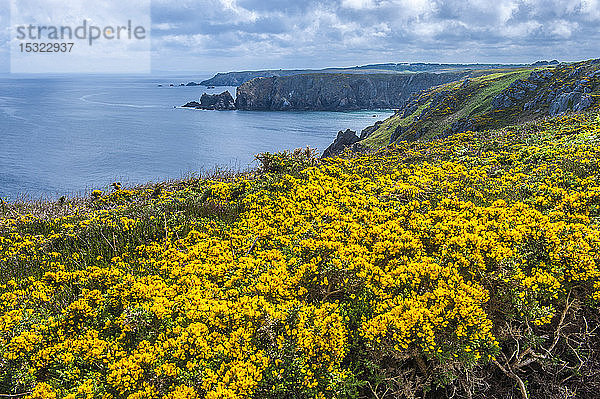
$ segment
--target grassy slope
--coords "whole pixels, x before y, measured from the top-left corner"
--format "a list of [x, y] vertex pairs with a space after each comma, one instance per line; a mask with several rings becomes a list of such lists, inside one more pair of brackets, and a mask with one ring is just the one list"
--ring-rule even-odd
[[[461, 117], [467, 116], [487, 110], [493, 97], [510, 85], [513, 81], [526, 77], [531, 71], [531, 69], [505, 72], [497, 72], [472, 79], [472, 86], [469, 91], [460, 94], [465, 100], [460, 109], [451, 114], [441, 113], [438, 118], [433, 119], [424, 125], [433, 134], [439, 133], [449, 126], [451, 122]], [[416, 116], [420, 115], [431, 104], [430, 100], [422, 101], [414, 112], [402, 119], [402, 115], [394, 115], [383, 122], [378, 130], [374, 132], [371, 136], [362, 141], [363, 144], [372, 148], [378, 148], [388, 144], [392, 133], [398, 126], [407, 127], [413, 123]], [[437, 93], [443, 90], [456, 90], [460, 87], [460, 83], [454, 82], [433, 89], [427, 93], [430, 95]]]
[[513, 72], [508, 72], [496, 73], [480, 77], [473, 80], [474, 88], [471, 93], [467, 93], [466, 100], [461, 108], [454, 113], [456, 119], [466, 117], [484, 112], [490, 108], [490, 104], [494, 96], [503, 90], [516, 80], [526, 78], [531, 72], [530, 68]]
[[[502, 92], [510, 92], [509, 86], [518, 79], [527, 80], [533, 69], [506, 70], [472, 78], [467, 85], [455, 82], [439, 86], [421, 93], [395, 115], [386, 120], [371, 136], [361, 142], [368, 147], [377, 148], [388, 144], [396, 128], [400, 125], [405, 130], [399, 135], [401, 139], [413, 140], [417, 138], [428, 138], [449, 133], [453, 123], [467, 120], [471, 122], [470, 128], [478, 131], [500, 127], [535, 119], [548, 114], [548, 104], [540, 104], [529, 110], [524, 110], [524, 103], [538, 96], [547, 96], [566, 87], [568, 92], [581, 82], [582, 74], [575, 74], [577, 68], [585, 69], [586, 73], [598, 69], [597, 65], [590, 61], [586, 61], [570, 65], [564, 65], [554, 68], [536, 68], [537, 71], [549, 71], [554, 75], [543, 83], [536, 82], [538, 88], [511, 107], [500, 109], [492, 109], [492, 99]], [[584, 81], [592, 90], [591, 94], [597, 104], [600, 91], [597, 78]], [[408, 108], [408, 116], [403, 112]]]
[[395, 115], [383, 121], [379, 128], [368, 137], [360, 142], [363, 144], [372, 148], [379, 148], [388, 144], [392, 133], [398, 126], [404, 127], [410, 125], [413, 121], [415, 116], [421, 113], [430, 104], [427, 102], [418, 107], [416, 111], [404, 118], [399, 115]]

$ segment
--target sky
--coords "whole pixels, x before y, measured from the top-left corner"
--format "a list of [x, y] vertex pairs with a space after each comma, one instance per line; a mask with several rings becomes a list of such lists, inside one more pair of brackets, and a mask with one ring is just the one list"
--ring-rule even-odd
[[[600, 0], [558, 1], [469, 0], [465, 1], [383, 0], [342, 0], [328, 1], [294, 0], [151, 0], [151, 55], [152, 71], [208, 72], [273, 68], [313, 68], [360, 65], [383, 62], [504, 63], [528, 63], [540, 60], [574, 61], [600, 57]], [[0, 0], [0, 72], [9, 72], [9, 45], [11, 36], [9, 0]], [[27, 0], [33, 6], [37, 3], [43, 8], [54, 0]]]

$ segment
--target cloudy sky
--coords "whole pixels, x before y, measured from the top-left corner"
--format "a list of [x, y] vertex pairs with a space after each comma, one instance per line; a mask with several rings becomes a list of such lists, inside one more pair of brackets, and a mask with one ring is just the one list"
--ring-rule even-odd
[[[344, 66], [381, 62], [531, 62], [541, 59], [556, 59], [570, 61], [600, 57], [600, 0], [564, 1], [537, 0], [529, 1], [498, 0], [438, 1], [414, 0], [337, 0], [333, 1], [287, 0], [154, 0], [151, 7], [152, 29], [152, 70], [157, 71], [218, 71], [243, 69]], [[8, 43], [10, 39], [9, 0], [0, 0], [0, 25], [5, 27], [0, 40], [0, 71], [9, 71]], [[51, 0], [36, 0], [43, 5]]]

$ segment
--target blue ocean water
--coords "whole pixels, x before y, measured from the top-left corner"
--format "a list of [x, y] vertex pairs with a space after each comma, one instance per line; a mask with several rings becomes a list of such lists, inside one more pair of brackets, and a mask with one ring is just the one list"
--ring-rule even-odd
[[218, 166], [243, 170], [254, 165], [254, 154], [267, 151], [272, 152], [309, 146], [323, 151], [333, 140], [338, 130], [349, 128], [358, 131], [371, 124], [390, 115], [391, 111], [317, 112], [208, 111], [173, 108], [198, 98], [203, 92], [217, 93], [227, 89], [235, 96], [235, 87], [169, 87], [170, 83], [185, 83], [191, 80], [200, 81], [207, 76], [165, 77], [145, 77], [84, 76], [70, 77], [0, 78], [0, 197], [11, 199], [23, 197], [34, 199], [79, 194], [92, 189], [105, 187], [114, 181], [132, 184], [182, 177], [191, 172], [210, 170]]

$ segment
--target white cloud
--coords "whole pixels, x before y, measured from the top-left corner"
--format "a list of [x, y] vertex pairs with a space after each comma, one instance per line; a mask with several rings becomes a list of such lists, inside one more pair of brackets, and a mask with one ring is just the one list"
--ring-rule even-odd
[[581, 11], [585, 19], [591, 21], [600, 21], [600, 0], [581, 0]]
[[223, 5], [224, 9], [232, 11], [240, 20], [249, 21], [255, 21], [258, 17], [258, 12], [251, 11], [239, 6], [236, 0], [220, 0], [220, 3]]
[[554, 35], [564, 39], [571, 37], [574, 31], [576, 31], [579, 25], [575, 22], [571, 22], [563, 20], [559, 20], [552, 23], [550, 32]]
[[390, 3], [402, 9], [405, 12], [410, 15], [417, 15], [425, 13], [430, 11], [434, 9], [437, 3], [433, 1], [423, 0], [394, 0]]
[[[431, 61], [497, 61], [524, 62], [535, 61], [537, 57], [576, 60], [598, 55], [597, 44], [600, 38], [600, 0], [328, 0], [153, 0], [153, 43], [154, 65], [158, 67], [176, 60], [188, 68], [200, 62], [204, 65], [240, 65], [243, 69], [265, 66], [277, 67], [351, 65], [374, 62]], [[65, 4], [64, 0], [19, 0], [19, 4], [28, 4], [27, 8], [34, 10], [39, 4], [53, 2]], [[81, 14], [75, 12], [69, 16], [74, 24]], [[0, 9], [0, 21], [7, 16], [7, 11]], [[137, 2], [119, 0], [128, 5]]]
[[171, 30], [176, 29], [178, 25], [177, 24], [167, 23], [156, 23], [158, 24], [153, 24], [152, 27], [153, 30], [162, 31], [167, 31]]
[[373, 0], [342, 0], [341, 4], [343, 8], [344, 7], [353, 9], [358, 10], [374, 8], [375, 4]]

